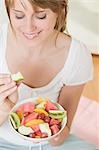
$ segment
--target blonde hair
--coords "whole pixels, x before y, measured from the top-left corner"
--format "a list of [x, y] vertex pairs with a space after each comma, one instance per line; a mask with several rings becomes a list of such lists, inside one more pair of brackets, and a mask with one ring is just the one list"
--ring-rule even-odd
[[[50, 9], [55, 13], [58, 15], [56, 22], [55, 29], [61, 32], [63, 32], [66, 28], [67, 23], [66, 22], [67, 18], [68, 4], [68, 0], [28, 0], [34, 9], [34, 4], [36, 7], [40, 7], [46, 9], [44, 8], [48, 8]], [[5, 4], [7, 12], [9, 19], [10, 21], [10, 14], [9, 16], [10, 8], [14, 6], [14, 0], [5, 0]], [[20, 0], [21, 2], [22, 4], [23, 2], [21, 0]]]

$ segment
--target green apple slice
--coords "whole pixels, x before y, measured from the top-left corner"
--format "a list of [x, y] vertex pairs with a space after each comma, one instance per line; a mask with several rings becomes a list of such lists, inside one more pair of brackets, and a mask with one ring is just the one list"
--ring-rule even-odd
[[23, 135], [29, 135], [30, 133], [34, 133], [34, 132], [31, 127], [27, 127], [23, 125], [18, 128], [18, 132]]
[[48, 134], [48, 136], [51, 136], [52, 132], [51, 134], [51, 130], [48, 123], [41, 123], [43, 124], [39, 124], [39, 127], [42, 133], [44, 132]]
[[12, 80], [16, 82], [24, 80], [24, 78], [20, 72], [19, 72], [15, 74], [12, 74], [11, 76]]

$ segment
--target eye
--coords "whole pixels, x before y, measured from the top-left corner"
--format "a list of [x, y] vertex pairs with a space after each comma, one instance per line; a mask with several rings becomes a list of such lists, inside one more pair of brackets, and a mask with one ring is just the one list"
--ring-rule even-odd
[[15, 15], [16, 19], [23, 19], [25, 17], [23, 16], [19, 16]]
[[39, 19], [45, 19], [46, 18], [46, 14], [36, 14], [36, 17]]

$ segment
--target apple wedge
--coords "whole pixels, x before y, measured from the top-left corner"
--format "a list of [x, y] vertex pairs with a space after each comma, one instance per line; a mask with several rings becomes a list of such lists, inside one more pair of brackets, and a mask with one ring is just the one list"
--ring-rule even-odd
[[24, 80], [24, 78], [20, 72], [17, 72], [19, 73], [13, 74], [11, 76], [12, 80], [16, 82], [18, 82]]

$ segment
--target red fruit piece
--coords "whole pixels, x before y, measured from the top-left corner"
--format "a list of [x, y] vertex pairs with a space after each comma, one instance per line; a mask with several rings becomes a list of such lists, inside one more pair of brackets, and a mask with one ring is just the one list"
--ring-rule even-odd
[[46, 111], [53, 110], [58, 110], [57, 106], [52, 102], [48, 101], [45, 105], [45, 107]]
[[23, 114], [23, 104], [21, 105], [17, 108], [16, 112], [22, 112]]
[[50, 123], [50, 119], [51, 121], [50, 117], [46, 116], [45, 116], [44, 120], [46, 123]]
[[60, 123], [58, 119], [51, 118], [50, 123], [50, 125], [55, 125], [56, 123], [56, 125]]
[[25, 117], [23, 117], [21, 121], [21, 125], [24, 125], [25, 123]]
[[32, 113], [35, 107], [35, 104], [32, 102], [29, 102], [25, 103], [21, 105], [17, 108], [16, 112], [19, 112], [24, 114], [25, 113]]
[[38, 113], [32, 112], [32, 113], [25, 117], [25, 124], [30, 121], [34, 119], [37, 119], [38, 115]]
[[44, 138], [48, 137], [48, 134], [45, 132], [43, 132], [41, 137]]
[[59, 129], [58, 125], [54, 125], [50, 127], [53, 135], [57, 133], [58, 131], [59, 133]]
[[22, 115], [25, 117], [29, 115], [31, 113], [27, 112], [26, 112]]
[[32, 128], [34, 132], [36, 132], [40, 130], [39, 125], [34, 125], [30, 128]]
[[44, 120], [45, 116], [45, 114], [43, 113], [40, 114], [39, 113], [37, 118], [40, 119]]
[[38, 136], [42, 137], [42, 132], [39, 130], [35, 132], [35, 135]]
[[29, 137], [34, 138], [35, 138], [36, 134], [35, 136], [35, 133], [31, 133], [30, 132]]
[[24, 104], [23, 105], [23, 111], [26, 112], [32, 113], [34, 111], [35, 105], [33, 102], [28, 102]]

